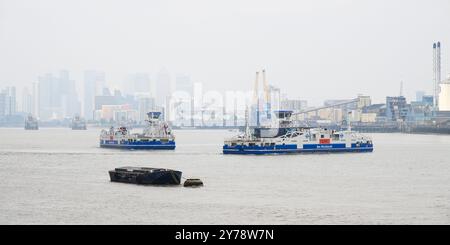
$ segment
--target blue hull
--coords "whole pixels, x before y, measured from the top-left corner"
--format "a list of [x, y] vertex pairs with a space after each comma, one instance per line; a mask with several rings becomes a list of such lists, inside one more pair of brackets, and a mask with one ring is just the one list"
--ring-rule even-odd
[[175, 142], [171, 141], [173, 142], [162, 143], [158, 141], [156, 142], [126, 142], [120, 143], [116, 141], [104, 140], [105, 141], [100, 141], [100, 147], [105, 148], [127, 149], [142, 150], [174, 150], [176, 147]]
[[269, 147], [253, 146], [229, 146], [225, 145], [223, 148], [223, 154], [239, 154], [243, 155], [248, 154], [254, 155], [271, 154], [290, 154], [313, 153], [330, 153], [351, 152], [355, 153], [368, 152], [373, 152], [373, 145], [365, 144], [358, 146], [354, 144], [350, 147], [345, 147], [345, 144], [331, 144], [327, 145], [315, 144], [310, 144], [298, 149], [296, 145], [281, 145]]

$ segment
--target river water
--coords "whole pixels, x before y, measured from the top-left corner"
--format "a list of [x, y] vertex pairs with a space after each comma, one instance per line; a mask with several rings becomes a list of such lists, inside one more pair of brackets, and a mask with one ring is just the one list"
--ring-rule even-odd
[[[223, 130], [176, 130], [177, 149], [173, 151], [136, 151], [98, 148], [98, 128], [81, 131], [59, 128], [34, 131], [1, 128], [0, 133], [3, 138], [0, 142], [0, 224], [450, 224], [450, 135], [371, 134], [375, 145], [374, 153], [319, 154], [262, 156], [221, 155], [222, 138], [232, 136], [235, 132]], [[182, 171], [185, 178], [201, 178], [205, 185], [200, 188], [142, 186], [110, 182], [107, 170], [126, 165], [170, 168]]]

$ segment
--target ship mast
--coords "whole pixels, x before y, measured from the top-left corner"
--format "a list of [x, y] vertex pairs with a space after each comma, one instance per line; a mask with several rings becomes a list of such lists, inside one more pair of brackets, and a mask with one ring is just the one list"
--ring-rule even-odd
[[351, 116], [352, 112], [350, 110], [347, 114], [347, 130], [350, 131], [351, 131], [350, 114]]
[[263, 82], [265, 98], [265, 107], [266, 116], [269, 120], [271, 116], [271, 107], [270, 94], [270, 90], [267, 79], [266, 78], [265, 71], [264, 69], [262, 70]]

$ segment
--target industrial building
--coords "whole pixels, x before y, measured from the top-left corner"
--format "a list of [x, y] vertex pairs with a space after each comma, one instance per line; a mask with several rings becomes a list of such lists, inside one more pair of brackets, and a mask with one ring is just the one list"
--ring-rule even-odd
[[405, 121], [406, 118], [408, 114], [408, 107], [406, 102], [406, 98], [402, 96], [391, 97], [387, 96], [389, 97], [386, 97], [386, 117], [388, 121]]
[[441, 81], [439, 85], [440, 89], [439, 97], [438, 105], [439, 103], [439, 111], [450, 111], [450, 74], [449, 76], [445, 81]]

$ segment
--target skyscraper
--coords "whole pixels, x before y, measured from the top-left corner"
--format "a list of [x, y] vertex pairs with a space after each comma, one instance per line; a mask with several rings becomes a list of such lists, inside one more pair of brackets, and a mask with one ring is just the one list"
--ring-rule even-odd
[[425, 91], [416, 91], [416, 101], [422, 101], [423, 96], [425, 95]]
[[147, 113], [152, 111], [156, 110], [155, 101], [155, 99], [150, 97], [140, 97], [139, 99], [138, 97], [139, 106], [138, 104], [139, 120], [140, 122], [144, 122], [147, 118]]
[[0, 118], [5, 116], [6, 114], [6, 93], [4, 91], [0, 91]]
[[39, 83], [39, 117], [44, 120], [53, 119], [60, 119], [66, 117], [71, 117], [75, 114], [80, 114], [80, 103], [78, 99], [75, 87], [75, 82], [69, 78], [69, 71], [60, 71], [59, 76], [57, 77], [49, 73], [39, 77], [38, 79]]
[[42, 120], [46, 120], [52, 118], [56, 114], [60, 107], [59, 90], [59, 85], [56, 77], [49, 73], [39, 77], [38, 79], [39, 87], [38, 85], [39, 95], [39, 115]]
[[3, 105], [2, 105], [5, 117], [6, 116], [8, 116], [16, 114], [17, 110], [16, 95], [16, 89], [13, 85], [12, 87], [5, 87], [7, 88], [3, 89], [2, 94], [4, 94], [4, 102], [1, 102], [5, 104]]
[[193, 96], [193, 84], [188, 75], [182, 74], [177, 74], [175, 81], [175, 90], [177, 91], [181, 91], [186, 92], [192, 96]]
[[9, 105], [8, 109], [9, 111], [9, 115], [13, 115], [16, 114], [17, 110], [16, 90], [16, 89], [13, 85], [13, 87], [10, 87], [9, 101]]
[[150, 94], [156, 92], [152, 90], [149, 75], [146, 73], [136, 73], [128, 76], [123, 87], [123, 91], [125, 95], [126, 94], [135, 95], [136, 93], [140, 93], [140, 94], [144, 93], [150, 95]]
[[38, 82], [33, 82], [32, 85], [32, 95], [33, 107], [31, 113], [37, 117], [39, 117], [39, 98], [38, 94], [39, 86]]
[[34, 103], [32, 94], [30, 93], [28, 88], [26, 87], [24, 87], [22, 93], [22, 112], [29, 114], [29, 113], [33, 113]]
[[84, 109], [83, 113], [84, 117], [88, 120], [92, 120], [93, 118], [94, 112], [95, 96], [101, 95], [103, 87], [105, 86], [105, 73], [103, 72], [93, 70], [89, 70], [84, 72]]
[[171, 80], [170, 75], [168, 71], [166, 69], [162, 69], [157, 73], [156, 78], [156, 92], [157, 90], [156, 97], [156, 102], [158, 106], [166, 106], [166, 102], [168, 97], [170, 97], [171, 91], [171, 84], [170, 86]]

